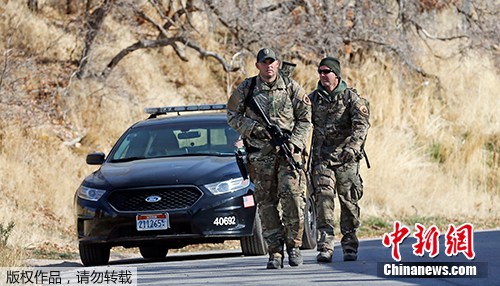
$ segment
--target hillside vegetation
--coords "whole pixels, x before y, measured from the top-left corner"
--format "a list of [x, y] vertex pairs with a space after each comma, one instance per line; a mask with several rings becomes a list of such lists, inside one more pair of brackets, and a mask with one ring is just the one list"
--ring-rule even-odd
[[[195, 51], [186, 51], [187, 61], [181, 60], [171, 47], [141, 49], [129, 54], [114, 68], [106, 79], [91, 75], [101, 72], [116, 54], [135, 41], [134, 26], [125, 26], [117, 21], [118, 16], [106, 18], [96, 41], [88, 76], [80, 79], [74, 75], [84, 46], [83, 14], [68, 15], [52, 1], [40, 1], [40, 10], [35, 14], [21, 1], [0, 0], [0, 100], [0, 227], [0, 266], [22, 264], [19, 259], [54, 253], [74, 253], [77, 247], [73, 201], [74, 192], [84, 177], [96, 168], [85, 164], [85, 154], [94, 151], [108, 152], [119, 135], [131, 124], [147, 117], [142, 113], [143, 107], [226, 102], [229, 94], [241, 80], [256, 73], [254, 54], [245, 56], [241, 70], [227, 74], [214, 59], [199, 57]], [[361, 203], [364, 236], [376, 236], [396, 219], [410, 223], [438, 224], [442, 230], [450, 223], [472, 222], [476, 228], [498, 228], [500, 220], [500, 185], [499, 166], [500, 162], [499, 63], [499, 46], [494, 46], [487, 51], [476, 49], [460, 49], [465, 44], [461, 40], [425, 42], [415, 36], [409, 44], [415, 52], [414, 61], [432, 77], [423, 77], [384, 51], [375, 49], [353, 56], [333, 54], [341, 58], [343, 78], [371, 102], [371, 126], [366, 147], [372, 168], [368, 170], [363, 162], [361, 170], [365, 186], [364, 196]], [[316, 64], [322, 55], [313, 54], [309, 61], [299, 62], [294, 77], [307, 91], [312, 91], [317, 84]], [[445, 35], [457, 21], [456, 15], [450, 7], [435, 11], [434, 24]], [[216, 41], [202, 18], [193, 18], [192, 23], [205, 33], [206, 45], [224, 55], [224, 46]], [[256, 43], [254, 53], [268, 42]], [[5, 230], [10, 223], [15, 224], [10, 231]]]

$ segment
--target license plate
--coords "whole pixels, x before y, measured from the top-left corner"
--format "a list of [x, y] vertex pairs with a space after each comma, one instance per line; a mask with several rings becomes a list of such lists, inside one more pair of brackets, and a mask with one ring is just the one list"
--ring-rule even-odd
[[137, 231], [163, 230], [167, 229], [170, 227], [169, 222], [169, 217], [168, 213], [164, 213], [160, 214], [145, 214], [137, 215], [136, 218], [136, 227]]

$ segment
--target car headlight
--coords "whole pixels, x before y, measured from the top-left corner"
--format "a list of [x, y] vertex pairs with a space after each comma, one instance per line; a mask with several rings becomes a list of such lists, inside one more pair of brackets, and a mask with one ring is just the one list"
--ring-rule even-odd
[[84, 186], [80, 186], [77, 193], [78, 197], [82, 199], [93, 201], [97, 201], [104, 195], [106, 191], [98, 189], [86, 187]]
[[213, 183], [205, 185], [205, 186], [212, 194], [217, 195], [236, 191], [246, 187], [250, 184], [250, 180], [245, 180], [241, 177], [224, 181], [220, 182]]

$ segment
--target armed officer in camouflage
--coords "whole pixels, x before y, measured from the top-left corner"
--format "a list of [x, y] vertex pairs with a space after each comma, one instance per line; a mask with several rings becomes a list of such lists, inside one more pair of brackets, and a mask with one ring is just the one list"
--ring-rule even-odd
[[356, 231], [360, 224], [359, 220], [360, 210], [358, 203], [363, 194], [363, 188], [362, 179], [359, 173], [360, 161], [365, 153], [363, 148], [369, 127], [369, 105], [367, 100], [360, 97], [354, 89], [348, 88], [346, 82], [342, 80], [339, 60], [332, 57], [323, 58], [318, 66], [319, 80], [317, 88], [309, 96], [312, 102], [313, 118], [313, 144], [312, 149], [313, 183], [315, 191], [316, 201], [318, 237], [317, 249], [319, 253], [317, 257], [317, 262], [331, 262], [334, 248], [334, 199], [337, 192], [340, 205], [340, 230], [343, 236], [341, 240], [344, 261], [353, 261], [357, 259], [358, 247], [358, 240], [356, 236]]
[[[305, 190], [306, 186], [305, 175], [302, 169], [298, 168], [294, 170], [278, 149], [270, 144], [271, 135], [266, 129], [265, 121], [249, 103], [249, 97], [253, 96], [271, 122], [281, 128], [284, 132], [289, 134], [289, 139], [286, 144], [292, 152], [295, 161], [302, 161], [301, 155], [306, 143], [307, 135], [311, 130], [311, 107], [309, 99], [306, 93], [298, 83], [280, 73], [279, 68], [280, 63], [274, 51], [266, 47], [258, 52], [256, 66], [259, 71], [259, 76], [248, 78], [239, 85], [229, 98], [227, 106], [228, 124], [241, 134], [245, 144], [247, 155], [247, 166], [250, 176], [255, 186], [255, 196], [262, 225], [264, 237], [268, 245], [269, 260], [267, 264], [268, 269], [283, 268], [284, 248], [286, 244], [289, 266], [298, 266], [302, 264], [303, 260], [300, 249], [304, 227]], [[281, 212], [277, 206], [281, 204]]]

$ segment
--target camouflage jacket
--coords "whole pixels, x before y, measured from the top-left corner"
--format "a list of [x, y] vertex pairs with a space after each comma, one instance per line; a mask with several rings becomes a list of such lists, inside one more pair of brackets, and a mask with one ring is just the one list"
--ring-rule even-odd
[[313, 113], [312, 120], [314, 128], [313, 131], [313, 162], [322, 159], [329, 159], [338, 163], [338, 156], [344, 148], [351, 148], [359, 161], [362, 157], [361, 150], [364, 144], [370, 124], [369, 123], [369, 104], [367, 100], [359, 96], [355, 89], [349, 88], [343, 79], [332, 93], [328, 93], [319, 82], [318, 87], [308, 96], [311, 100]]
[[[269, 86], [257, 76], [256, 84], [253, 93], [254, 98], [262, 107], [264, 111], [272, 123], [278, 125], [283, 131], [287, 131], [291, 133], [290, 142], [301, 149], [305, 148], [307, 138], [311, 129], [311, 107], [309, 99], [306, 93], [300, 85], [292, 79], [286, 81], [280, 74], [272, 86]], [[241, 134], [247, 145], [261, 149], [269, 145], [268, 139], [263, 139], [252, 138], [252, 130], [258, 122], [265, 127], [264, 120], [245, 104], [245, 100], [249, 92], [252, 78], [246, 78], [236, 89], [229, 98], [227, 106], [227, 116], [229, 125]]]

